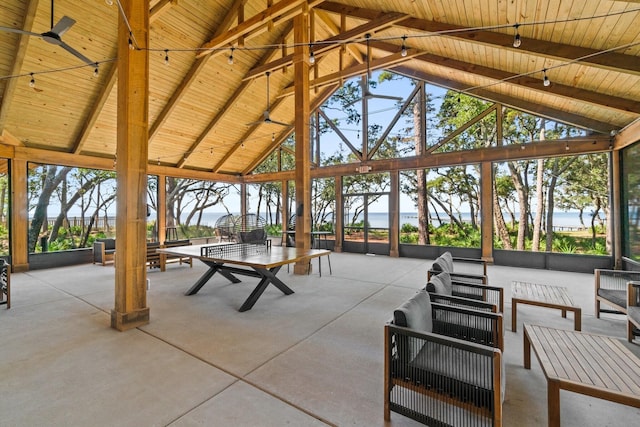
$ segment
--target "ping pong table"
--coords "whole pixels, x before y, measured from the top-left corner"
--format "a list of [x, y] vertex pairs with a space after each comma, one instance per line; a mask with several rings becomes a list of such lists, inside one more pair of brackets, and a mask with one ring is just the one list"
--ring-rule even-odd
[[233, 283], [238, 283], [242, 281], [235, 276], [240, 275], [260, 278], [259, 282], [238, 311], [243, 312], [251, 309], [269, 285], [271, 283], [287, 296], [295, 292], [276, 276], [282, 266], [304, 260], [331, 254], [329, 250], [321, 250], [317, 249], [303, 250], [288, 247], [272, 246], [268, 239], [266, 242], [254, 243], [224, 243], [184, 246], [169, 248], [157, 249], [157, 252], [178, 256], [196, 258], [208, 266], [209, 268], [184, 295], [195, 295], [217, 272]]

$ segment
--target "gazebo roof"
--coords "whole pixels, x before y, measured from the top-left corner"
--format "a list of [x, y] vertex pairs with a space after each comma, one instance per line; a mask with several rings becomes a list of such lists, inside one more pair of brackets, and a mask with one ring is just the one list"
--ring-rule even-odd
[[[374, 69], [385, 69], [600, 133], [617, 132], [639, 119], [640, 108], [640, 1], [597, 1], [497, 2], [488, 0], [409, 1], [399, 0], [214, 0], [151, 0], [150, 20], [149, 127], [149, 164], [202, 172], [207, 171], [236, 176], [249, 174], [293, 129], [272, 123], [248, 124], [262, 119], [268, 104], [272, 121], [294, 123], [293, 78], [293, 17], [301, 13], [311, 13], [311, 44], [316, 60], [310, 71], [311, 108], [317, 107], [347, 79]], [[33, 36], [0, 30], [0, 141], [6, 145], [113, 159], [116, 150], [117, 76], [115, 59], [119, 10], [116, 2], [59, 0], [55, 2], [54, 23], [67, 16], [77, 21], [60, 39], [98, 65], [98, 73], [61, 47]], [[43, 34], [51, 28], [51, 2], [43, 0], [6, 0], [0, 3], [0, 26]], [[521, 46], [514, 47], [515, 33], [520, 34]], [[542, 85], [545, 72], [552, 85]], [[266, 100], [268, 70], [270, 100]], [[407, 56], [400, 52], [404, 40]]]

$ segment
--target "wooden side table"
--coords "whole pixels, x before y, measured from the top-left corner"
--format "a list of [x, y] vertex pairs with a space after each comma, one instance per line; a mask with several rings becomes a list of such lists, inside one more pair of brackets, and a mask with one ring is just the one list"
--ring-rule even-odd
[[530, 283], [517, 281], [512, 281], [512, 331], [517, 332], [517, 304], [525, 304], [543, 307], [558, 309], [562, 310], [562, 317], [566, 319], [566, 312], [571, 310], [574, 314], [574, 328], [577, 332], [581, 330], [581, 308], [575, 305], [568, 294], [565, 287], [547, 285]]

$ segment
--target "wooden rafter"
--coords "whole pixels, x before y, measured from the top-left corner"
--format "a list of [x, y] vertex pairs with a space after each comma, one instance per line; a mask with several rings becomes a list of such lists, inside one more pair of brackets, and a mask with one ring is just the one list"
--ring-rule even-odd
[[[413, 49], [407, 49], [407, 56], [402, 56], [400, 52], [394, 53], [382, 58], [372, 60], [367, 64], [357, 64], [335, 73], [329, 74], [315, 79], [309, 83], [310, 87], [314, 88], [333, 84], [337, 82], [341, 82], [349, 78], [361, 75], [366, 74], [368, 70], [374, 70], [392, 67], [410, 60], [416, 56], [420, 55], [420, 52]], [[289, 96], [293, 94], [293, 86], [289, 86], [278, 96]]]
[[[468, 63], [432, 54], [424, 54], [416, 56], [416, 60], [425, 62], [490, 79], [505, 84], [515, 85], [534, 90], [596, 105], [600, 107], [613, 109], [627, 112], [640, 113], [640, 103], [635, 100], [627, 99], [555, 83], [548, 87], [543, 86], [541, 78], [530, 76], [520, 76], [500, 70]], [[397, 51], [397, 46], [384, 42], [372, 41], [371, 46], [391, 53]], [[468, 94], [473, 96], [473, 91]]]
[[[327, 29], [331, 33], [335, 35], [339, 35], [345, 31], [333, 23], [327, 13], [321, 10], [316, 9], [314, 12], [316, 17], [319, 18], [322, 23]], [[362, 54], [355, 45], [351, 44], [346, 44], [341, 47], [348, 50], [352, 57], [359, 63], [364, 63], [364, 58]]]
[[[75, 139], [71, 152], [77, 154], [81, 153], [84, 146], [89, 137], [90, 133], [93, 128], [109, 97], [117, 80], [117, 64], [112, 64], [105, 80], [104, 84], [84, 121], [84, 125]], [[160, 17], [165, 13], [173, 6], [177, 4], [178, 0], [162, 0], [149, 10], [149, 21], [151, 23]]]
[[[209, 123], [194, 142], [189, 149], [178, 163], [176, 167], [183, 168], [191, 154], [196, 151], [198, 147], [206, 138], [214, 128], [228, 113], [233, 105], [247, 90], [250, 87], [251, 81], [247, 80], [243, 80], [216, 115]], [[258, 62], [260, 64], [266, 63], [276, 54], [276, 50], [268, 50]], [[292, 25], [289, 23], [283, 32], [285, 37], [292, 29]], [[199, 58], [196, 60], [200, 60], [204, 58]]]
[[[322, 41], [317, 41], [313, 46], [313, 53], [317, 58], [336, 48], [340, 47], [342, 43], [361, 38], [364, 34], [377, 31], [387, 27], [406, 18], [406, 14], [394, 13], [387, 13], [371, 21], [332, 37]], [[244, 79], [251, 79], [261, 75], [268, 71], [272, 71], [286, 65], [291, 65], [293, 62], [293, 53], [279, 59], [255, 68], [248, 72]]]
[[[611, 124], [592, 119], [546, 106], [544, 106], [486, 89], [479, 89], [474, 92], [474, 96], [492, 102], [496, 102], [515, 109], [567, 124], [608, 134], [612, 129]], [[432, 84], [456, 91], [464, 92], [468, 87], [462, 83], [402, 66], [395, 66], [393, 71], [404, 76], [423, 80]]]
[[[529, 39], [518, 48], [513, 47], [513, 36], [506, 34], [487, 31], [475, 30], [455, 25], [414, 18], [408, 18], [397, 25], [408, 29], [425, 33], [445, 33], [441, 37], [451, 37], [464, 40], [471, 43], [481, 44], [500, 49], [508, 49], [516, 52], [552, 58], [561, 61], [573, 61], [579, 58], [586, 58], [579, 63], [608, 70], [627, 72], [636, 75], [640, 75], [640, 62], [637, 57], [613, 52], [597, 56], [598, 50], [534, 39]], [[327, 1], [317, 7], [328, 12], [338, 13], [361, 19], [371, 19], [378, 14], [379, 10], [350, 7], [335, 2]]]
[[[5, 86], [0, 107], [0, 131], [4, 129], [6, 121], [17, 83], [19, 79], [9, 79]], [[22, 34], [18, 36], [18, 41], [16, 45], [16, 52], [13, 61], [13, 65], [11, 69], [10, 75], [18, 75], [21, 71], [27, 49], [29, 36]], [[22, 29], [26, 31], [32, 31], [32, 27], [35, 19], [35, 13], [38, 7], [39, 0], [30, 0], [26, 10]]]
[[225, 46], [231, 42], [242, 37], [246, 37], [261, 28], [265, 31], [272, 25], [287, 21], [298, 15], [319, 4], [325, 0], [282, 0], [267, 8], [260, 13], [244, 21], [236, 26], [221, 34], [201, 46], [200, 51], [197, 55], [199, 57], [209, 55], [217, 49]]
[[[251, 172], [260, 164], [277, 148], [290, 136], [293, 131], [293, 128], [283, 131], [263, 153], [263, 154], [252, 161], [242, 174], [245, 175]], [[315, 98], [310, 107], [310, 111], [316, 111], [339, 87], [338, 83], [328, 87], [327, 87], [319, 94]]]
[[[210, 58], [214, 57], [214, 55], [207, 55], [196, 59], [180, 84], [173, 93], [171, 97], [151, 126], [149, 132], [149, 141], [152, 141], [168, 118], [178, 105], [180, 101], [187, 92], [200, 73], [204, 68]], [[223, 20], [216, 33], [216, 37], [229, 29], [238, 15], [238, 11], [243, 7], [247, 0], [235, 0], [229, 12]]]

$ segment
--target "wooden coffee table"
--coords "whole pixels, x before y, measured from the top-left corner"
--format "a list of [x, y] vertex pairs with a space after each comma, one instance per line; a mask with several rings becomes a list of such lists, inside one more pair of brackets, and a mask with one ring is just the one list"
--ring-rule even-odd
[[[533, 325], [524, 325], [524, 369], [531, 369], [531, 348], [533, 348], [547, 380], [548, 426], [553, 427], [560, 427], [560, 389], [590, 396], [634, 407], [640, 408], [640, 360], [616, 338], [567, 330], [562, 330]], [[611, 415], [615, 418], [615, 410]]]
[[575, 305], [568, 294], [565, 287], [547, 285], [516, 281], [512, 281], [512, 331], [517, 332], [517, 303], [552, 308], [562, 310], [562, 317], [566, 319], [566, 312], [570, 311], [574, 312], [574, 328], [577, 332], [581, 330], [581, 308]]

